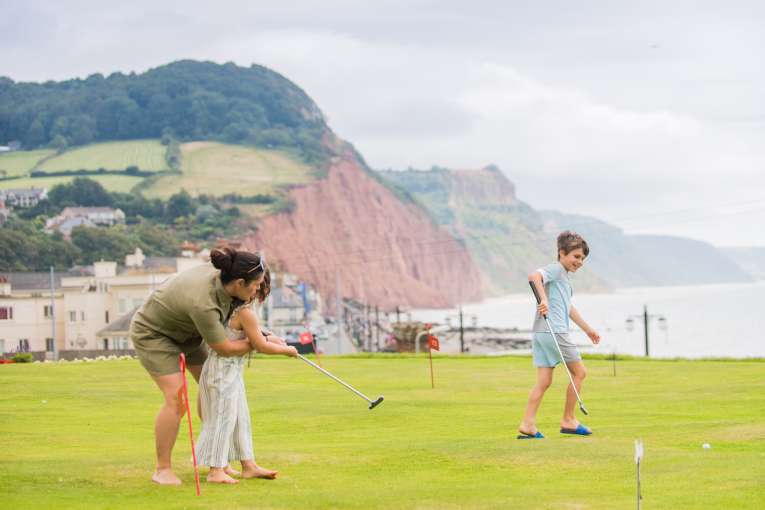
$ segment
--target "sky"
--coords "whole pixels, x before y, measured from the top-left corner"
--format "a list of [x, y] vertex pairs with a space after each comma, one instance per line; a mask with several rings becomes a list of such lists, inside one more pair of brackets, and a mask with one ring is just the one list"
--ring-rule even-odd
[[59, 80], [99, 73], [142, 71], [183, 58], [264, 65], [294, 81], [315, 100], [338, 135], [353, 143], [373, 169], [442, 168], [468, 169], [497, 164], [516, 187], [518, 197], [535, 208], [595, 216], [633, 233], [676, 235], [702, 240], [720, 246], [765, 246], [765, 30], [765, 3], [756, 1], [527, 2], [523, 1], [360, 1], [341, 0], [274, 2], [246, 1], [122, 2], [3, 0], [0, 21], [0, 74], [18, 81]]

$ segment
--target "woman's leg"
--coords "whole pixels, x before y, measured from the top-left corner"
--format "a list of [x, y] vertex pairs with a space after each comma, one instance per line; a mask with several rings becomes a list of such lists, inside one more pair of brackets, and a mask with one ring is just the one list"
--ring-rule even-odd
[[183, 406], [179, 394], [182, 389], [182, 378], [181, 373], [152, 377], [164, 396], [164, 402], [155, 420], [155, 443], [157, 459], [157, 465], [152, 480], [160, 484], [179, 485], [181, 482], [173, 472], [171, 466], [171, 456], [178, 432], [180, 421], [183, 415]]
[[536, 414], [545, 392], [549, 387], [552, 381], [554, 367], [537, 367], [537, 381], [530, 393], [527, 404], [525, 413], [522, 421], [519, 427], [519, 432], [534, 435], [537, 431], [536, 424]]
[[[576, 395], [573, 390], [570, 383], [567, 387], [566, 400], [561, 427], [576, 429], [579, 423], [575, 416]], [[568, 367], [577, 390], [581, 394], [581, 389], [583, 381], [586, 376], [586, 370], [582, 361], [576, 361], [567, 363]]]

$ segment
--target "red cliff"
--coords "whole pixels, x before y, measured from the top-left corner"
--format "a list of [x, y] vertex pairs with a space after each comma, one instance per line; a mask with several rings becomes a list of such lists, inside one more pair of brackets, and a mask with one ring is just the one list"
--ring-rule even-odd
[[444, 307], [481, 298], [482, 276], [466, 248], [433, 222], [418, 206], [400, 199], [386, 187], [366, 173], [351, 153], [347, 152], [344, 157], [334, 159], [326, 178], [311, 184], [291, 190], [289, 194], [295, 205], [291, 211], [268, 217], [259, 222], [257, 232], [243, 239], [243, 249], [263, 249], [267, 260], [278, 262], [281, 267], [316, 286], [331, 308], [336, 286], [336, 275], [340, 275], [340, 295], [391, 310], [397, 306], [426, 307]]

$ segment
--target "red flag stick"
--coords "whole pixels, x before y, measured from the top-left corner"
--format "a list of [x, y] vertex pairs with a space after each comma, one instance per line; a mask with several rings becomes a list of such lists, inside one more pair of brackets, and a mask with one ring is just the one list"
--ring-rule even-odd
[[429, 344], [429, 355], [430, 365], [431, 377], [431, 381], [432, 389], [434, 389], [434, 377], [433, 373], [432, 354], [432, 348], [430, 345], [430, 341]]
[[179, 361], [182, 374], [183, 387], [182, 388], [184, 401], [188, 420], [189, 432], [193, 461], [197, 496], [200, 496], [200, 484], [199, 473], [195, 451], [192, 426], [192, 419], [190, 410], [186, 374], [186, 364], [185, 355], [181, 352]]

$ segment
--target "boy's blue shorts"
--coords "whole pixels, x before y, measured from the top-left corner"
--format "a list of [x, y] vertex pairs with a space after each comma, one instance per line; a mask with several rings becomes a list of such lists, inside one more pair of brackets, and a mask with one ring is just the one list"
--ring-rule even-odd
[[[535, 332], [532, 341], [532, 346], [533, 362], [536, 367], [542, 367], [551, 368], [556, 366], [561, 362], [560, 355], [555, 345], [555, 341], [549, 332]], [[581, 361], [581, 356], [575, 345], [571, 342], [567, 333], [556, 333], [560, 348], [566, 363]]]

